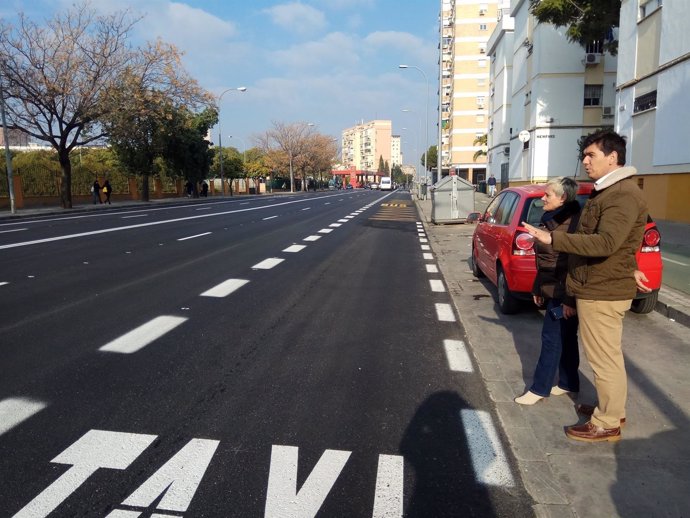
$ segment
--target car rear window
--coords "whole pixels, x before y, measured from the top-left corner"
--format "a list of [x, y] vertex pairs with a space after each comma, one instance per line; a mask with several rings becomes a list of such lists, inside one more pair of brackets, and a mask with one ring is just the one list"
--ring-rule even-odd
[[[525, 205], [523, 220], [532, 225], [539, 225], [544, 211], [543, 208], [543, 201], [539, 198], [530, 198]], [[589, 197], [589, 194], [578, 194], [577, 199], [582, 208]]]

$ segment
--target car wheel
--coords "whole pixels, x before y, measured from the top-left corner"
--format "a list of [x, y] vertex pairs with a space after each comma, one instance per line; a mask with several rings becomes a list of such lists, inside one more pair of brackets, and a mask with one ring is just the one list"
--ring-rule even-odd
[[472, 248], [471, 263], [472, 272], [474, 277], [479, 278], [485, 277], [484, 273], [482, 271], [478, 265], [475, 253], [475, 250], [473, 246]]
[[497, 284], [498, 294], [498, 304], [500, 311], [504, 314], [513, 314], [517, 312], [519, 308], [519, 301], [513, 296], [508, 287], [505, 275], [500, 265], [498, 268]]
[[649, 313], [655, 309], [658, 298], [658, 291], [656, 291], [643, 298], [639, 299], [635, 299], [632, 301], [631, 310], [632, 312], [640, 314], [645, 314]]

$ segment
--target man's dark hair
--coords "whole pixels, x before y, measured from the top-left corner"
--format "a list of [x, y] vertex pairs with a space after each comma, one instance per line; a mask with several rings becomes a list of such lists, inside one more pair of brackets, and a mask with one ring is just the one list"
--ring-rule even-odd
[[588, 147], [593, 144], [597, 145], [606, 156], [610, 155], [613, 151], [617, 151], [617, 165], [622, 166], [626, 164], [626, 141], [624, 137], [611, 130], [599, 130], [586, 136], [582, 142], [581, 147], [581, 153]]

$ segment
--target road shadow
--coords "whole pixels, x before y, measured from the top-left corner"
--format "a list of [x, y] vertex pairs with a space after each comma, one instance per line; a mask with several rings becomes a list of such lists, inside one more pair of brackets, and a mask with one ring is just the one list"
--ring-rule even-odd
[[[533, 516], [529, 497], [523, 496], [499, 499], [493, 493], [501, 490], [477, 482], [468, 443], [461, 419], [461, 410], [469, 408], [467, 402], [454, 392], [444, 391], [432, 394], [420, 406], [406, 429], [400, 445], [400, 453], [404, 456], [406, 465], [412, 466], [412, 473], [406, 472], [406, 476], [414, 476], [413, 487], [406, 509], [405, 518], [431, 518], [478, 516], [487, 517], [512, 516]], [[510, 500], [510, 504], [506, 506], [506, 500]]]

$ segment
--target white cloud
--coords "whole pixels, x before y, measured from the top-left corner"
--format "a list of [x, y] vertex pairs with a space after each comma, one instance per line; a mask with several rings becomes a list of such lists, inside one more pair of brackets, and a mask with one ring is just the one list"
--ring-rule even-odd
[[337, 70], [354, 67], [359, 63], [359, 59], [356, 48], [356, 42], [343, 33], [331, 33], [320, 40], [308, 42], [292, 46], [288, 49], [276, 51], [271, 54], [269, 59], [275, 64], [290, 69], [299, 69]]
[[271, 18], [274, 24], [289, 30], [294, 31], [300, 34], [307, 34], [317, 32], [324, 29], [327, 24], [325, 16], [322, 12], [310, 6], [297, 2], [278, 5], [264, 10]]

